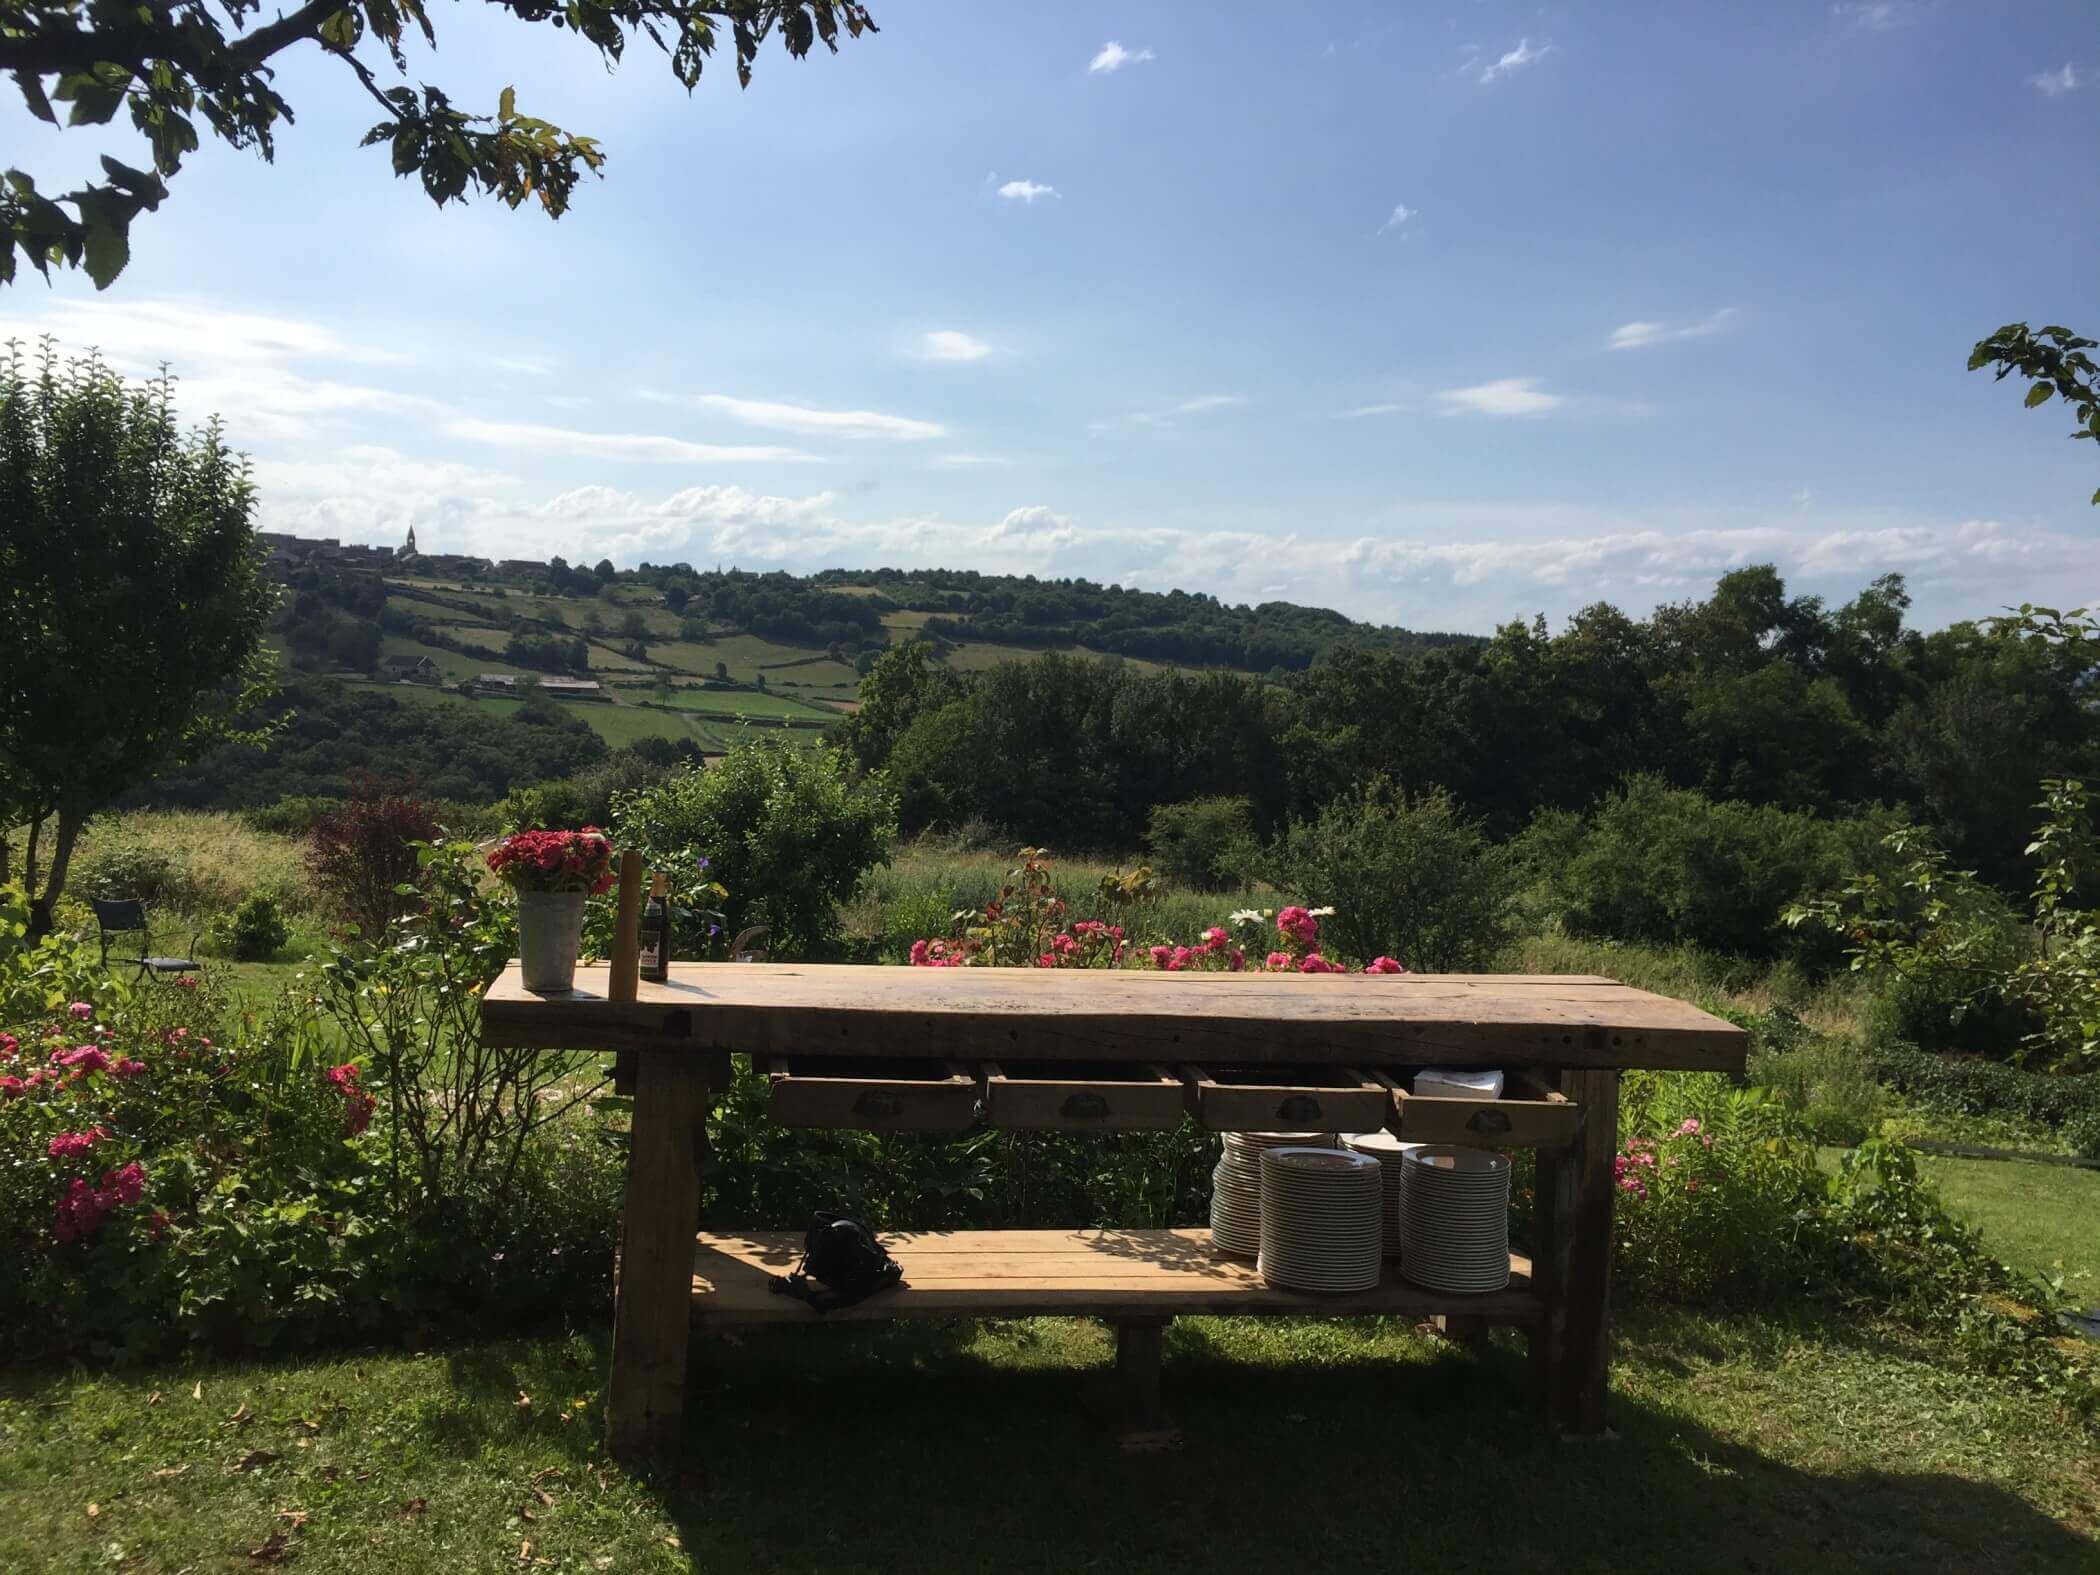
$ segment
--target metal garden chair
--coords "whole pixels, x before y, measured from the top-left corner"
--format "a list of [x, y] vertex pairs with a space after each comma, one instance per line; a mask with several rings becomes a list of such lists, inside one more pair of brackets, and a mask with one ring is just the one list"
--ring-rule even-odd
[[[144, 901], [138, 899], [90, 900], [96, 919], [104, 969], [114, 963], [138, 968], [140, 977], [178, 976], [202, 969], [193, 956], [203, 931], [194, 933], [185, 955], [159, 955], [151, 950], [152, 933]], [[118, 948], [113, 959], [113, 944]]]

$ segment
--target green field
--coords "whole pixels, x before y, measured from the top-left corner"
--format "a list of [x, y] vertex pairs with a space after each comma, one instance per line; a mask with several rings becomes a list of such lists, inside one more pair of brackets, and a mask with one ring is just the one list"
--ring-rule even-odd
[[[715, 735], [672, 713], [599, 702], [563, 703], [563, 711], [590, 725], [612, 747], [617, 748], [648, 737], [693, 737], [709, 749], [716, 748]], [[523, 701], [488, 696], [463, 696], [449, 690], [409, 684], [380, 683], [357, 679], [346, 679], [353, 686], [372, 689], [407, 704], [475, 707], [504, 714], [517, 710]]]

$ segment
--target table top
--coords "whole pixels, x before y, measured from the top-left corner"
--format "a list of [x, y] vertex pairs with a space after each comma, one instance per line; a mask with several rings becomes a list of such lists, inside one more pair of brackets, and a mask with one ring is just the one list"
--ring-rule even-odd
[[1543, 1066], [1742, 1070], [1748, 1039], [1741, 1029], [1683, 1002], [1591, 975], [1302, 975], [1011, 968], [942, 968], [784, 963], [674, 963], [668, 982], [642, 982], [632, 1004], [607, 1000], [607, 968], [580, 968], [568, 996], [540, 996], [525, 990], [515, 962], [486, 991], [481, 1010], [484, 1035], [493, 1045], [566, 1049], [723, 1050], [752, 1053], [943, 1057], [966, 1061], [1028, 1059], [1175, 1062], [1237, 1066], [1313, 1062], [1361, 1066]]

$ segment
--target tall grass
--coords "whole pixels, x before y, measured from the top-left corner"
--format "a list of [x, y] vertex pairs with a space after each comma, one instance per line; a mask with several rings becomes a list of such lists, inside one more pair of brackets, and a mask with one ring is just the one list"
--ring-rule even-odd
[[295, 838], [255, 829], [239, 816], [223, 812], [139, 811], [98, 818], [83, 833], [68, 881], [69, 893], [82, 900], [92, 896], [138, 896], [171, 912], [200, 920], [233, 910], [253, 894], [270, 896], [289, 914], [301, 918], [316, 913], [318, 900], [306, 872], [303, 846]]

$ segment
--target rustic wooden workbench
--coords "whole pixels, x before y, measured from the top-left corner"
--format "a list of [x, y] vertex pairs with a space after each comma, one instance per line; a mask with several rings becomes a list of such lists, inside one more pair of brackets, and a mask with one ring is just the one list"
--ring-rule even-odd
[[[794, 1122], [892, 1129], [961, 1126], [982, 1110], [1004, 1125], [1090, 1130], [1159, 1125], [1188, 1108], [1208, 1127], [1334, 1131], [1386, 1125], [1406, 1138], [1538, 1149], [1535, 1261], [1513, 1258], [1510, 1287], [1481, 1297], [1431, 1292], [1389, 1275], [1377, 1291], [1334, 1299], [1269, 1289], [1246, 1263], [1213, 1254], [1205, 1231], [953, 1232], [891, 1238], [908, 1285], [833, 1317], [1094, 1314], [1120, 1320], [1123, 1368], [1156, 1383], [1160, 1327], [1177, 1312], [1395, 1313], [1526, 1327], [1549, 1419], [1567, 1433], [1603, 1429], [1619, 1071], [1635, 1067], [1741, 1071], [1746, 1035], [1692, 1006], [1590, 976], [1298, 975], [724, 963], [675, 965], [667, 983], [642, 983], [634, 1002], [608, 1001], [606, 969], [580, 969], [573, 994], [544, 998], [524, 991], [514, 964], [484, 994], [482, 1030], [493, 1045], [633, 1052], [635, 1107], [606, 1425], [613, 1451], [631, 1457], [673, 1448], [681, 1433], [690, 1327], [811, 1318], [806, 1307], [766, 1292], [765, 1277], [794, 1266], [795, 1233], [701, 1235], [699, 1214], [707, 1112], [736, 1052], [772, 1075], [775, 1116]], [[1406, 1080], [1418, 1066], [1504, 1069], [1506, 1097], [1491, 1104], [1412, 1096]]]

